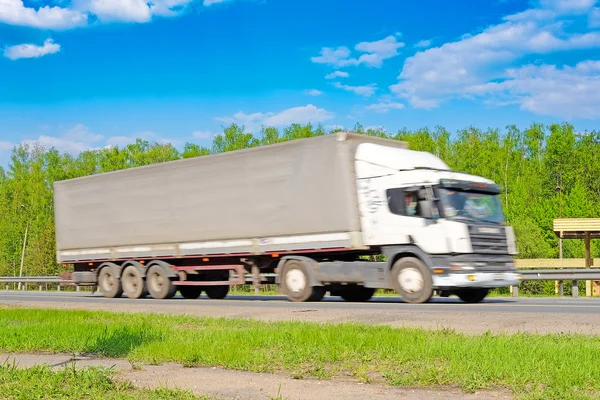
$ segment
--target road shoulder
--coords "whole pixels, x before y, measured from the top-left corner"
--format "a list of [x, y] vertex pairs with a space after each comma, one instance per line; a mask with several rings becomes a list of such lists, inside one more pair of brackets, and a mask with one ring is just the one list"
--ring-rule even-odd
[[465, 399], [501, 400], [513, 398], [507, 391], [482, 391], [468, 394], [454, 388], [441, 388], [429, 389], [392, 387], [380, 384], [365, 384], [343, 379], [324, 380], [306, 379], [297, 379], [281, 374], [269, 374], [234, 371], [217, 368], [187, 368], [177, 364], [146, 365], [132, 364], [126, 360], [118, 359], [99, 358], [92, 356], [64, 354], [28, 354], [0, 353], [0, 362], [23, 368], [27, 368], [44, 364], [56, 369], [74, 366], [80, 368], [96, 366], [115, 369], [120, 377], [131, 382], [139, 388], [155, 389], [161, 387], [172, 389], [190, 390], [198, 395], [205, 395], [223, 399], [264, 400], [275, 398], [294, 400], [330, 399], [341, 398], [345, 400], [381, 400], [393, 398], [401, 398], [405, 400], [458, 400]]

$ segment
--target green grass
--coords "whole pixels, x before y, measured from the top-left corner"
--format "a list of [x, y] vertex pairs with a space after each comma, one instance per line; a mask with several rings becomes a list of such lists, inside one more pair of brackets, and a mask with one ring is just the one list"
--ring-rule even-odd
[[600, 338], [582, 335], [486, 334], [475, 336], [459, 334], [449, 330], [429, 331], [405, 328], [401, 329], [348, 323], [339, 325], [298, 322], [262, 322], [253, 320], [202, 318], [145, 314], [122, 314], [102, 312], [0, 308], [0, 351], [19, 352], [47, 351], [96, 353], [103, 356], [125, 358], [131, 361], [156, 364], [164, 362], [180, 362], [187, 366], [216, 366], [232, 369], [263, 372], [285, 372], [297, 378], [314, 377], [326, 379], [335, 376], [351, 376], [363, 382], [381, 381], [390, 385], [413, 386], [457, 386], [468, 392], [480, 389], [509, 388], [520, 398], [535, 399], [600, 399]]
[[48, 366], [37, 366], [26, 369], [17, 368], [11, 365], [5, 364], [0, 366], [0, 398], [17, 400], [44, 399], [92, 399], [121, 400], [210, 400], [206, 397], [198, 397], [187, 391], [162, 389], [148, 390], [134, 388], [129, 382], [121, 381], [115, 377], [114, 371], [97, 367], [79, 370], [72, 367], [66, 367], [55, 372]]

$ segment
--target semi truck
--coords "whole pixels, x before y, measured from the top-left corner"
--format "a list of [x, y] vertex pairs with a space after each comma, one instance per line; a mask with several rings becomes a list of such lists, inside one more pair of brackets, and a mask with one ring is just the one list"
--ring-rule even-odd
[[54, 194], [57, 261], [72, 270], [71, 278], [77, 285], [94, 285], [107, 297], [171, 299], [178, 294], [187, 299], [199, 298], [202, 293], [215, 300], [227, 297], [231, 286], [261, 281], [273, 284], [292, 302], [320, 301], [327, 293], [354, 302], [369, 301], [377, 289], [392, 289], [406, 303], [426, 303], [435, 295], [459, 297], [463, 302], [481, 302], [492, 288], [515, 285], [521, 280], [513, 261], [517, 252], [512, 228], [506, 224], [499, 198], [502, 189], [490, 179], [455, 171], [434, 154], [409, 149], [406, 142], [347, 132], [342, 132], [246, 149], [161, 163], [55, 182]]

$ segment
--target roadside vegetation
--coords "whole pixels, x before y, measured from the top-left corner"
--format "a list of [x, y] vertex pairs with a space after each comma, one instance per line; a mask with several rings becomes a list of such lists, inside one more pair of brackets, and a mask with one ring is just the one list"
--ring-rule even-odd
[[79, 370], [72, 366], [67, 367], [54, 371], [48, 366], [37, 366], [25, 369], [9, 364], [2, 364], [0, 368], [0, 398], [13, 400], [48, 399], [69, 399], [144, 400], [213, 400], [206, 397], [198, 397], [187, 391], [163, 389], [149, 390], [135, 388], [131, 383], [119, 380], [112, 370], [96, 367]]
[[401, 386], [458, 387], [468, 392], [483, 389], [510, 388], [519, 399], [600, 399], [600, 338], [581, 335], [488, 334], [473, 336], [460, 334], [450, 330], [430, 331], [418, 329], [400, 329], [351, 323], [335, 325], [299, 322], [263, 322], [252, 320], [204, 318], [159, 315], [13, 308], [0, 308], [0, 352], [71, 352], [96, 354], [103, 357], [126, 358], [131, 362], [157, 364], [175, 361], [186, 366], [211, 366], [247, 371], [288, 374], [298, 379], [307, 378], [329, 379], [335, 377], [349, 377], [365, 383], [374, 382]]
[[[440, 127], [392, 132], [366, 128], [358, 124], [348, 130], [367, 135], [385, 137], [408, 142], [411, 149], [428, 151], [439, 156], [452, 168], [493, 179], [506, 191], [501, 196], [507, 220], [514, 227], [520, 258], [558, 258], [557, 239], [552, 231], [552, 220], [557, 217], [595, 217], [600, 203], [600, 132], [578, 132], [569, 124], [554, 124], [549, 126], [533, 124], [526, 129], [508, 126], [501, 133], [499, 129], [482, 130], [471, 127], [453, 132]], [[180, 159], [208, 155], [302, 138], [333, 133], [320, 126], [295, 124], [282, 129], [265, 127], [259, 132], [247, 132], [243, 126], [230, 124], [205, 147], [189, 142], [180, 150], [169, 144], [139, 140], [127, 146], [90, 150], [75, 155], [65, 154], [38, 144], [22, 144], [14, 149], [8, 166], [0, 171], [0, 276], [18, 276], [23, 245], [26, 229], [28, 234], [25, 252], [24, 274], [29, 276], [56, 275], [64, 270], [56, 264], [53, 200], [52, 188], [55, 181]], [[553, 283], [523, 282], [520, 288], [520, 294], [554, 294]], [[580, 240], [568, 240], [564, 244], [564, 258], [584, 258], [584, 247]], [[600, 242], [592, 240], [592, 256], [600, 258]]]

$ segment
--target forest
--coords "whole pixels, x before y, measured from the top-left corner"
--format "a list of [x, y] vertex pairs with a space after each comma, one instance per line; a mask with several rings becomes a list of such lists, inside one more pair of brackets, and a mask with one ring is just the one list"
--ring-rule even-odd
[[[523, 130], [513, 125], [502, 128], [479, 129], [471, 126], [452, 133], [440, 126], [415, 130], [402, 129], [394, 133], [379, 129], [367, 129], [357, 123], [351, 131], [367, 135], [386, 137], [408, 142], [411, 149], [431, 152], [441, 158], [453, 169], [487, 177], [502, 185], [504, 190], [501, 197], [508, 223], [514, 226], [520, 258], [558, 258], [558, 241], [552, 231], [552, 219], [559, 217], [600, 217], [600, 132], [579, 132], [569, 123], [545, 125], [535, 123]], [[188, 142], [181, 150], [168, 143], [153, 143], [141, 140], [123, 147], [112, 147], [86, 151], [76, 155], [60, 152], [53, 148], [22, 144], [13, 149], [8, 165], [0, 170], [0, 276], [18, 275], [26, 231], [24, 275], [55, 275], [60, 270], [55, 260], [52, 187], [55, 181], [184, 158], [195, 157], [319, 135], [335, 133], [319, 125], [292, 125], [282, 129], [264, 127], [257, 133], [249, 132], [242, 126], [231, 124], [213, 139], [210, 146], [204, 147]], [[565, 241], [563, 246], [564, 258], [583, 258], [585, 246], [579, 241]], [[600, 243], [592, 241], [592, 251], [594, 258], [600, 256]]]

